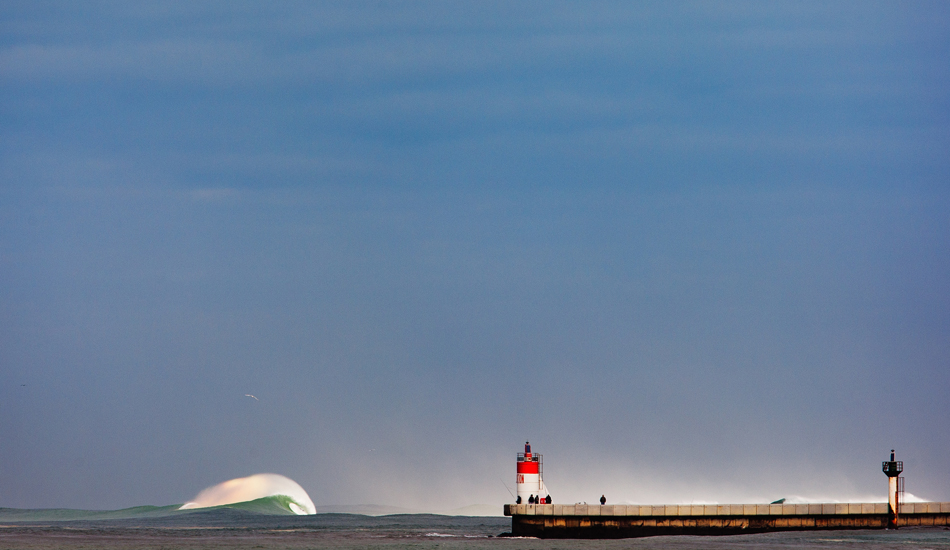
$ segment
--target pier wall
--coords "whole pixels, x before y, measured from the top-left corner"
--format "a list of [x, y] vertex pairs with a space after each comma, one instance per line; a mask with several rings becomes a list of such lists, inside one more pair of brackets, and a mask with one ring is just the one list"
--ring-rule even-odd
[[[512, 534], [516, 536], [532, 536], [542, 538], [621, 538], [681, 534], [704, 535], [724, 535], [792, 530], [883, 529], [888, 525], [887, 503], [839, 503], [835, 504], [707, 505], [663, 505], [659, 506], [563, 504], [505, 504], [505, 515], [512, 516]], [[897, 526], [950, 526], [950, 502], [902, 503]]]

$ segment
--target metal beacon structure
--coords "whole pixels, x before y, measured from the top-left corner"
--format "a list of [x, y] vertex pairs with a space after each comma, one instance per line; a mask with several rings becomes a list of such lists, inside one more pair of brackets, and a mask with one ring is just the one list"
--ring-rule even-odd
[[901, 502], [903, 501], [904, 485], [904, 479], [901, 475], [903, 468], [903, 461], [895, 461], [895, 452], [892, 448], [890, 455], [890, 460], [882, 463], [883, 472], [887, 475], [889, 484], [888, 493], [888, 518], [887, 527], [891, 529], [898, 529], [898, 520]]
[[543, 467], [542, 454], [532, 453], [530, 443], [526, 441], [524, 452], [517, 455], [516, 498], [516, 504], [529, 503], [544, 503], [549, 496], [543, 481]]

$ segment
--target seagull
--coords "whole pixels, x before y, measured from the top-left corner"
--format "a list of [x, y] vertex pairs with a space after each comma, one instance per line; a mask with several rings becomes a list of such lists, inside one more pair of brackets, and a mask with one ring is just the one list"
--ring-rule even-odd
[[249, 394], [245, 394], [246, 397], [250, 397], [258, 401], [259, 401], [259, 399], [253, 395]]

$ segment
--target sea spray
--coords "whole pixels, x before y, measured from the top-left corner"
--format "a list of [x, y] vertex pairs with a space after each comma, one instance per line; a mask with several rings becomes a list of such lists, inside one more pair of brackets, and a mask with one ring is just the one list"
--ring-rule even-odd
[[298, 515], [315, 514], [314, 504], [304, 489], [294, 481], [282, 475], [269, 473], [264, 473], [241, 478], [232, 479], [202, 490], [195, 498], [181, 506], [182, 510], [226, 505], [254, 501], [268, 497], [286, 497], [280, 501], [290, 511]]

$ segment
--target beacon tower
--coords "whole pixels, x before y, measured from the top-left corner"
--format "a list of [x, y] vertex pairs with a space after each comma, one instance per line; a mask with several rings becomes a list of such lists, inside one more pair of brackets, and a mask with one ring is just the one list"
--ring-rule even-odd
[[895, 452], [892, 448], [890, 456], [890, 460], [882, 463], [883, 472], [887, 475], [889, 484], [888, 495], [888, 527], [896, 530], [900, 503], [900, 497], [903, 492], [903, 478], [900, 477], [903, 467], [902, 461], [895, 461]]
[[517, 455], [516, 503], [536, 503], [548, 496], [542, 477], [543, 471], [542, 454], [532, 453], [530, 443], [526, 441], [524, 452]]

